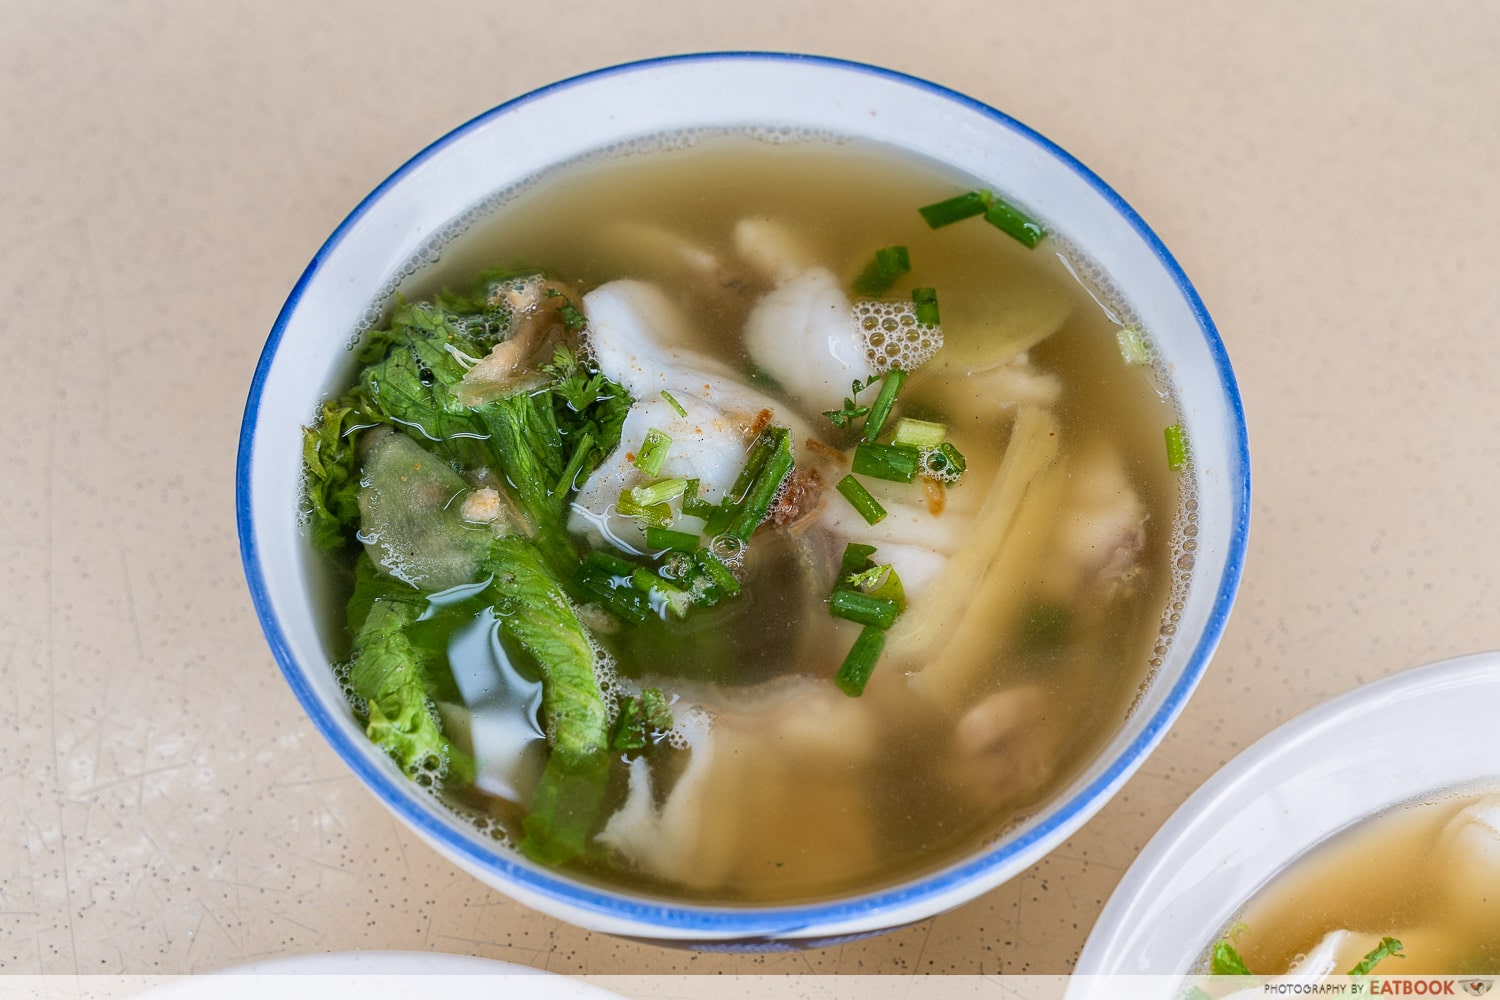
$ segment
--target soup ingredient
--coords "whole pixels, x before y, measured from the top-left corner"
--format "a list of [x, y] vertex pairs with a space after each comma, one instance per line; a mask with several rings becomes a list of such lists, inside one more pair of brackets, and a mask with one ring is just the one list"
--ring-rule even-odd
[[1180, 424], [1174, 424], [1167, 427], [1164, 432], [1168, 467], [1174, 471], [1180, 471], [1187, 462], [1187, 448], [1185, 434]]
[[1042, 226], [1021, 210], [985, 189], [966, 193], [919, 209], [921, 215], [931, 228], [938, 228], [982, 214], [987, 222], [1009, 235], [1030, 249], [1035, 247], [1046, 234]]
[[852, 287], [857, 294], [874, 297], [884, 295], [900, 276], [911, 270], [908, 249], [904, 246], [897, 245], [879, 249], [871, 262], [853, 283]]

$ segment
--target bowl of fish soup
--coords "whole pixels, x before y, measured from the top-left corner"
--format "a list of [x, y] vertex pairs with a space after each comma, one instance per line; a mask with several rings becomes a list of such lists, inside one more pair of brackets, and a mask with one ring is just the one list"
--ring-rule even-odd
[[[525, 903], [595, 930], [707, 946], [804, 944], [897, 927], [973, 898], [1032, 864], [1096, 812], [1159, 742], [1206, 668], [1238, 585], [1248, 519], [1248, 458], [1242, 410], [1224, 349], [1197, 295], [1163, 245], [1114, 191], [1047, 139], [968, 97], [887, 70], [811, 57], [730, 53], [647, 61], [568, 80], [495, 108], [425, 149], [362, 202], [315, 256], [277, 320], [253, 381], [241, 437], [237, 507], [246, 574], [272, 651], [312, 721], [380, 800], [454, 863]], [[478, 620], [485, 667], [516, 660], [509, 730], [484, 714], [501, 682], [453, 663], [439, 686], [400, 703], [402, 675], [376, 676], [378, 655], [427, 643], [440, 618], [449, 652]], [[485, 452], [539, 412], [570, 453], [536, 458], [563, 468], [527, 496], [513, 451]], [[585, 830], [549, 806], [586, 771], [600, 782]], [[390, 541], [423, 502], [443, 559]], [[907, 786], [891, 747], [910, 739], [937, 765]], [[1084, 385], [1108, 382], [1126, 419], [1089, 413]], [[413, 420], [399, 408], [441, 391], [444, 409]], [[540, 361], [518, 367], [501, 357], [505, 343], [524, 344]], [[764, 751], [754, 784], [727, 762]], [[359, 471], [324, 476], [318, 447]], [[1004, 576], [997, 566], [1049, 566], [1035, 579]], [[581, 251], [553, 237], [562, 229], [590, 234]], [[560, 678], [581, 681], [585, 700], [568, 702]], [[908, 259], [881, 275], [882, 245]], [[708, 281], [675, 293], [672, 281], [695, 272]], [[565, 632], [562, 662], [538, 650]], [[651, 691], [674, 711], [652, 722]], [[686, 675], [702, 663], [724, 664], [718, 676]], [[942, 816], [926, 830], [900, 816]], [[323, 493], [337, 478], [360, 495]], [[781, 751], [752, 749], [768, 733]]]
[[1184, 803], [1143, 850], [1105, 907], [1079, 959], [1079, 974], [1186, 974], [1209, 971], [1210, 949], [1223, 940], [1256, 975], [1312, 979], [1347, 974], [1386, 939], [1402, 942], [1399, 953], [1376, 967], [1381, 974], [1483, 974], [1498, 971], [1495, 930], [1500, 918], [1500, 733], [1493, 721], [1500, 710], [1500, 655], [1489, 651], [1417, 668], [1354, 689], [1287, 722], [1232, 760]]

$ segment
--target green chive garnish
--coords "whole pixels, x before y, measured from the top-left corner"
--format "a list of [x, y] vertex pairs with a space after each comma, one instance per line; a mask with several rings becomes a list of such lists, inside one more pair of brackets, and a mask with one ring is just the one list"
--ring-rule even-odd
[[[724, 532], [746, 542], [765, 517], [775, 496], [795, 463], [789, 447], [789, 431], [785, 428], [772, 427], [764, 429], [752, 449], [752, 462], [756, 455], [761, 455], [760, 466], [743, 493], [743, 498], [738, 505], [738, 513]], [[742, 496], [737, 488], [732, 496]]]
[[1151, 362], [1151, 354], [1150, 349], [1139, 332], [1132, 327], [1125, 327], [1117, 331], [1116, 338], [1122, 358], [1127, 365], [1137, 366], [1146, 365]]
[[687, 412], [683, 406], [666, 390], [662, 390], [661, 395], [681, 417], [687, 417]]
[[655, 428], [651, 428], [647, 432], [639, 452], [632, 463], [643, 472], [652, 477], [659, 475], [672, 440], [668, 435]]
[[886, 629], [891, 627], [900, 609], [895, 601], [872, 596], [861, 591], [848, 589], [836, 589], [829, 599], [830, 611], [833, 615], [863, 625]]
[[850, 577], [868, 570], [874, 566], [870, 558], [876, 551], [876, 546], [860, 543], [850, 542], [843, 553], [837, 578], [839, 582], [835, 586], [839, 586]]
[[984, 214], [990, 203], [992, 197], [988, 191], [972, 191], [949, 199], [920, 208], [919, 212], [931, 228], [939, 228], [978, 215]]
[[725, 595], [732, 597], [739, 593], [742, 588], [740, 583], [729, 569], [716, 555], [706, 548], [699, 548], [695, 554], [696, 563]]
[[1029, 248], [1034, 248], [1046, 234], [1041, 225], [1014, 206], [997, 197], [993, 197], [985, 212], [985, 218], [987, 222], [1011, 236]]
[[835, 683], [849, 697], [858, 697], [864, 689], [885, 644], [885, 632], [873, 626], [865, 626], [855, 641], [850, 651], [846, 656], [835, 678]]
[[1164, 433], [1168, 464], [1171, 471], [1177, 471], [1183, 468], [1187, 459], [1187, 446], [1184, 431], [1180, 424], [1175, 424], [1165, 428]]
[[846, 475], [835, 487], [870, 525], [877, 523], [887, 516], [887, 512], [874, 496], [852, 475]]
[[662, 479], [647, 485], [635, 487], [630, 490], [632, 500], [643, 506], [652, 506], [664, 503], [683, 495], [686, 490], [688, 480], [681, 478]]
[[936, 449], [943, 441], [946, 434], [946, 427], [939, 423], [904, 417], [897, 422], [891, 443], [922, 449]]
[[621, 491], [615, 510], [621, 515], [638, 519], [643, 525], [665, 527], [673, 521], [674, 516], [669, 505], [665, 503], [642, 505], [633, 498], [631, 489]]
[[918, 472], [920, 460], [919, 452], [914, 448], [892, 445], [884, 445], [862, 442], [857, 446], [852, 464], [852, 471], [857, 474], [892, 481], [910, 483]]
[[691, 594], [646, 569], [642, 568], [636, 570], [630, 579], [636, 588], [649, 594], [655, 604], [665, 607], [675, 617], [679, 619], [685, 618], [693, 601]]
[[938, 326], [940, 321], [937, 297], [935, 289], [931, 287], [922, 287], [913, 290], [912, 297], [918, 322], [930, 326]]
[[877, 250], [871, 262], [853, 283], [852, 288], [856, 293], [866, 296], [878, 296], [884, 294], [899, 277], [910, 270], [910, 261], [906, 246], [896, 245]]
[[697, 551], [699, 540], [698, 535], [662, 527], [647, 526], [644, 533], [647, 547], [654, 550], [672, 550], [691, 554]]
[[958, 449], [949, 442], [944, 442], [941, 446], [928, 452], [925, 459], [925, 471], [933, 476], [941, 479], [956, 478], [962, 475], [966, 470], [966, 459]]
[[861, 437], [863, 441], [872, 442], [877, 439], [889, 416], [899, 391], [907, 377], [907, 373], [900, 369], [892, 369], [883, 378], [881, 388], [865, 422]]

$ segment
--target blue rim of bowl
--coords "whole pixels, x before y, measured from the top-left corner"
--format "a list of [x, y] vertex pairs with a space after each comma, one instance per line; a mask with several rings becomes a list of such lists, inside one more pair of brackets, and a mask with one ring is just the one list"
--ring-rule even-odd
[[[626, 63], [574, 76], [540, 88], [490, 109], [437, 139], [406, 162], [364, 198], [324, 242], [298, 280], [273, 325], [251, 383], [240, 434], [236, 473], [236, 509], [242, 561], [255, 609], [274, 656], [292, 690], [328, 743], [385, 804], [422, 834], [470, 864], [493, 871], [524, 888], [568, 906], [677, 933], [701, 931], [714, 937], [792, 936], [910, 906], [981, 878], [1057, 832], [1069, 833], [1103, 806], [1102, 794], [1133, 772], [1162, 738], [1197, 685], [1221, 637], [1243, 571], [1250, 508], [1249, 447], [1243, 406], [1224, 345], [1198, 293], [1163, 243], [1124, 199], [1078, 160], [1038, 132], [986, 104], [928, 80], [880, 67], [824, 56], [774, 52], [730, 51], [673, 55]], [[399, 778], [373, 764], [325, 708], [303, 676], [271, 608], [261, 568], [250, 510], [251, 455], [263, 386], [286, 327], [307, 286], [348, 231], [385, 192], [442, 149], [496, 117], [553, 92], [598, 79], [658, 66], [714, 61], [807, 63], [884, 78], [927, 91], [980, 113], [1049, 153], [1101, 195], [1154, 253], [1194, 315], [1212, 357], [1231, 410], [1236, 447], [1230, 476], [1237, 507], [1223, 575], [1208, 622], [1181, 676], [1135, 740], [1095, 781], [1060, 805], [1039, 826], [968, 861], [894, 887], [845, 900], [776, 907], [718, 907], [670, 903], [606, 890], [525, 866], [483, 846], [418, 807]]]

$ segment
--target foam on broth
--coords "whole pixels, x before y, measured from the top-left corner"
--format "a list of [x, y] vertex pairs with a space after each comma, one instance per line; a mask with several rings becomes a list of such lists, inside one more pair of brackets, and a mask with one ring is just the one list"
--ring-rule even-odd
[[[975, 186], [934, 164], [857, 143], [779, 133], [688, 135], [607, 151], [506, 191], [447, 229], [400, 278], [400, 294], [417, 300], [497, 264], [540, 266], [585, 288], [628, 277], [658, 284], [688, 312], [694, 349], [742, 372], [752, 368], [741, 339], [745, 318], [764, 286], [692, 282], [662, 235], [727, 261], [735, 257], [731, 231], [745, 217], [782, 221], [847, 285], [880, 246], [905, 244], [914, 263], [909, 283], [938, 287], [946, 344], [901, 395], [906, 415], [943, 421], [971, 471], [952, 492], [947, 518], [966, 516], [1014, 443], [1017, 409], [1005, 395], [1037, 388], [1005, 371], [977, 377], [1027, 344], [1025, 373], [1062, 387], [1043, 409], [1054, 421], [1059, 455], [1033, 483], [1008, 556], [1020, 571], [978, 594], [958, 585], [939, 605], [912, 606], [928, 637], [892, 643], [860, 700], [848, 699], [829, 683], [859, 627], [827, 615], [825, 585], [802, 539], [762, 532], [752, 545], [744, 596], [686, 621], [595, 633], [625, 679], [657, 684], [704, 711], [693, 717], [745, 765], [724, 769], [693, 852], [692, 878], [665, 877], [619, 860], [584, 863], [578, 875], [649, 894], [714, 902], [802, 902], [891, 884], [950, 863], [1021, 821], [1076, 775], [1119, 727], [1173, 634], [1197, 533], [1190, 474], [1167, 469], [1161, 430], [1178, 419], [1159, 371], [1124, 365], [1114, 337], [1133, 317], [1092, 263], [1057, 236], [1030, 251], [978, 219], [930, 231], [915, 209]], [[1051, 556], [1061, 532], [1089, 530], [1089, 503], [1107, 507], [1112, 497], [1077, 495], [1098, 461], [1118, 464], [1145, 514], [1145, 545], [1126, 584], [1068, 593], [1070, 570]], [[524, 812], [515, 802], [450, 788], [444, 796], [484, 832], [508, 840]], [[688, 766], [691, 751], [655, 765], [657, 800], [664, 799]], [[626, 799], [624, 765], [611, 784], [608, 812]]]

